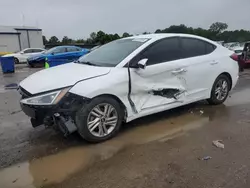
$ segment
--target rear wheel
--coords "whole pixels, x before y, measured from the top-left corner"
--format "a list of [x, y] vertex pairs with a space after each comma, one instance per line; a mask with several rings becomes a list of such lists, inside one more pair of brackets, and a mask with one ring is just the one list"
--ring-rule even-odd
[[77, 112], [76, 117], [76, 123], [78, 130], [79, 134], [86, 140], [90, 142], [101, 142], [109, 139], [113, 137], [118, 133], [123, 119], [124, 113], [122, 108], [120, 104], [114, 99], [110, 97], [99, 97], [94, 99], [90, 102], [91, 103], [86, 104]]
[[215, 81], [211, 92], [211, 96], [208, 100], [209, 104], [215, 105], [222, 104], [227, 98], [230, 90], [231, 84], [231, 82], [227, 75], [220, 75]]

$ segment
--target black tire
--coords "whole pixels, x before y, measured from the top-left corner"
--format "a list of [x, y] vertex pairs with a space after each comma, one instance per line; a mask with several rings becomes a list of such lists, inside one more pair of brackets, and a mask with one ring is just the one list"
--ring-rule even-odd
[[34, 68], [44, 68], [45, 67], [45, 63], [44, 62], [40, 62], [35, 64], [34, 63]]
[[27, 65], [31, 68], [34, 68], [34, 65], [33, 64], [29, 64]]
[[[211, 93], [211, 95], [209, 99], [207, 99], [208, 103], [212, 105], [218, 105], [224, 103], [224, 102], [227, 98], [232, 84], [229, 77], [226, 75], [223, 74], [218, 77], [217, 78], [214, 83], [213, 86]], [[219, 81], [222, 81], [220, 80], [228, 82], [227, 83], [227, 92], [225, 97], [221, 100], [220, 100], [217, 98], [215, 93], [216, 87]]]
[[[113, 137], [119, 132], [124, 116], [124, 110], [120, 104], [116, 100], [111, 97], [107, 97], [105, 96], [103, 97], [99, 97], [92, 99], [89, 103], [85, 104], [84, 105], [76, 114], [76, 125], [78, 129], [78, 132], [82, 138], [89, 142], [96, 143], [105, 141], [112, 138]], [[92, 134], [89, 129], [87, 125], [87, 121], [89, 114], [93, 108], [100, 104], [102, 104], [105, 103], [109, 104], [113, 106], [117, 112], [118, 118], [116, 125], [113, 131], [109, 134], [103, 137], [98, 137]]]
[[16, 58], [14, 58], [14, 60], [15, 64], [19, 64], [19, 60]]

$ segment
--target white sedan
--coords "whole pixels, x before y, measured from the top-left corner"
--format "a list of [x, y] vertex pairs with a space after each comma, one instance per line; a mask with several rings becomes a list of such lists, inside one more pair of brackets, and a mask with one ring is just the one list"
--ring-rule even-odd
[[59, 126], [61, 131], [66, 135], [76, 131], [86, 140], [92, 142], [100, 142], [109, 139], [117, 134], [123, 122], [129, 122], [138, 118], [202, 100], [206, 100], [211, 104], [215, 105], [223, 103], [227, 98], [229, 93], [237, 84], [239, 70], [238, 63], [232, 59], [233, 52], [211, 40], [193, 35], [181, 34], [151, 34], [120, 39], [104, 45], [98, 48], [74, 62], [38, 72], [22, 81], [19, 88], [22, 98], [20, 102], [22, 110], [30, 117], [33, 128], [42, 124], [49, 126]]
[[16, 64], [21, 63], [26, 63], [28, 58], [34, 55], [40, 54], [41, 53], [45, 51], [45, 49], [39, 48], [27, 48], [23, 50], [22, 51], [11, 54], [4, 55], [3, 57], [7, 57], [14, 56], [14, 60]]

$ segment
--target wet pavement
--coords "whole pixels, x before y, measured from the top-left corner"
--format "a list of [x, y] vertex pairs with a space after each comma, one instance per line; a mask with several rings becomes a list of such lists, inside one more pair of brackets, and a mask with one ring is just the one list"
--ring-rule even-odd
[[[67, 188], [80, 187], [106, 187], [110, 188], [123, 187], [129, 188], [136, 187], [186, 187], [190, 188], [197, 187], [249, 187], [250, 181], [249, 175], [250, 171], [248, 167], [250, 163], [249, 150], [250, 132], [250, 71], [248, 70], [242, 73], [237, 87], [233, 90], [225, 104], [218, 106], [209, 106], [204, 101], [139, 119], [124, 125], [119, 135], [113, 139], [99, 144], [91, 144], [84, 142], [76, 133], [66, 139], [57, 131], [53, 129], [46, 129], [42, 126], [35, 129], [32, 128], [28, 118], [20, 110], [19, 103], [19, 94], [14, 90], [5, 90], [4, 85], [18, 82], [37, 69], [20, 68], [15, 75], [0, 75], [0, 188], [63, 187]], [[222, 140], [225, 145], [225, 149], [217, 148], [211, 144], [213, 140]], [[201, 159], [208, 156], [213, 158], [206, 161]]]

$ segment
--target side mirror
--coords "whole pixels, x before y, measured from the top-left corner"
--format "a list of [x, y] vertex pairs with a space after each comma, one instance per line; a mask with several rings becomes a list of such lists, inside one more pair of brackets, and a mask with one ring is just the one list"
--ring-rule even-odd
[[143, 59], [138, 62], [138, 67], [141, 69], [146, 69], [146, 64], [148, 60], [149, 59]]
[[56, 53], [52, 52], [51, 55], [54, 55]]

